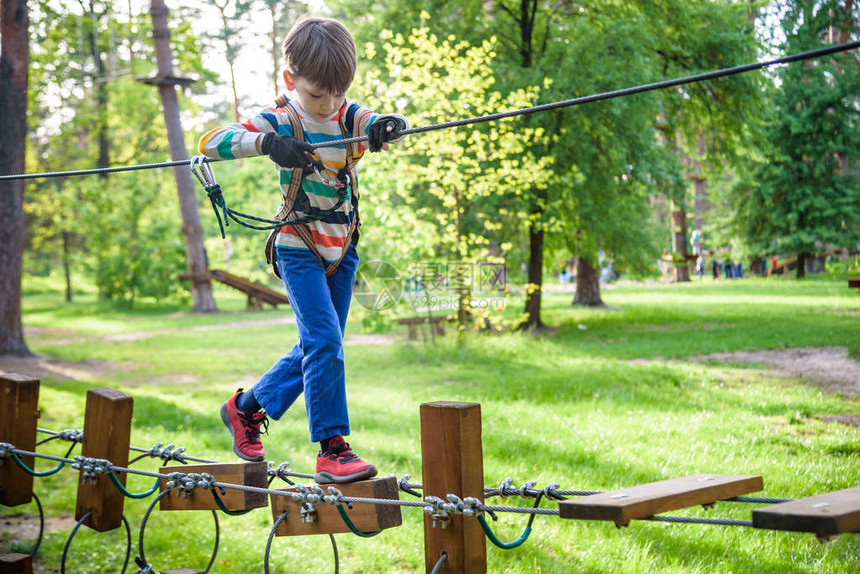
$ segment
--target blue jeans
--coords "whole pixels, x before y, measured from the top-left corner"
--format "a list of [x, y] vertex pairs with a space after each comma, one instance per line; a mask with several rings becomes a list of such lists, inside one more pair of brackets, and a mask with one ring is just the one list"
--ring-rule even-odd
[[299, 342], [264, 375], [252, 389], [255, 397], [271, 418], [279, 420], [304, 391], [311, 442], [317, 442], [336, 435], [350, 435], [350, 430], [346, 397], [343, 339], [359, 259], [355, 246], [351, 245], [333, 276], [326, 279], [324, 267], [319, 258], [310, 251], [277, 248], [278, 265], [298, 324]]

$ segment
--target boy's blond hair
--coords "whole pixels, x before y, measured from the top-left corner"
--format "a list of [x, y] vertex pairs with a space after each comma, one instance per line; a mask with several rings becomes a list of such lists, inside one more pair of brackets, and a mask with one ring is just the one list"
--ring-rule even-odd
[[353, 81], [356, 67], [356, 58], [354, 41], [348, 30], [337, 20], [326, 18], [306, 18], [296, 23], [287, 36], [282, 46], [287, 68], [292, 75], [302, 77], [329, 93], [345, 93]]

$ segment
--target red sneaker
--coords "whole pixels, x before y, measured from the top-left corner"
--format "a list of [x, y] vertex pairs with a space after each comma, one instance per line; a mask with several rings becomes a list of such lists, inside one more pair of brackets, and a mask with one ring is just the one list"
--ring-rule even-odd
[[263, 426], [263, 432], [267, 432], [268, 422], [267, 415], [263, 412], [248, 414], [237, 408], [236, 400], [244, 390], [240, 388], [227, 402], [222, 405], [220, 412], [221, 418], [233, 438], [233, 449], [237, 456], [248, 461], [260, 461], [265, 458], [264, 449], [260, 439], [260, 427]]
[[330, 439], [328, 450], [318, 455], [316, 467], [315, 482], [320, 484], [352, 482], [370, 478], [378, 474], [375, 466], [360, 459], [351, 449], [349, 444], [345, 442], [342, 436], [338, 435]]

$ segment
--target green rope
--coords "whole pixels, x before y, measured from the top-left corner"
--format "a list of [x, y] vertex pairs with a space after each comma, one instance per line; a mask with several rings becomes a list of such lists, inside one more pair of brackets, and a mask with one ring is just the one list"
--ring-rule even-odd
[[[58, 465], [54, 468], [46, 471], [36, 471], [30, 468], [20, 459], [18, 455], [13, 453], [12, 457], [18, 466], [27, 473], [35, 477], [44, 477], [52, 475], [58, 472], [64, 467], [65, 463], [64, 461], [60, 461]], [[66, 453], [64, 458], [68, 458], [78, 441], [72, 441], [72, 444]]]
[[254, 509], [236, 510], [231, 510], [227, 508], [220, 497], [214, 487], [211, 491], [215, 500], [216, 504], [222, 512], [230, 516], [241, 516], [247, 514]]
[[30, 468], [22, 461], [18, 455], [13, 453], [11, 456], [18, 466], [28, 474], [35, 477], [44, 477], [52, 475], [56, 473], [64, 467], [65, 462], [61, 462], [54, 468], [50, 470], [38, 472]]
[[[513, 549], [523, 544], [528, 538], [531, 532], [535, 514], [530, 515], [527, 525], [519, 538], [510, 542], [502, 542], [496, 537], [483, 515], [479, 514], [477, 517], [478, 521], [487, 537], [493, 544], [502, 549]], [[540, 501], [543, 495], [543, 491], [537, 495], [534, 506], [535, 509], [539, 507]]]
[[129, 498], [136, 499], [143, 499], [148, 497], [155, 493], [158, 489], [160, 479], [156, 478], [152, 487], [147, 491], [140, 493], [132, 493], [126, 489], [126, 487], [121, 483], [113, 470], [110, 470], [109, 475], [112, 482], [123, 495]]
[[478, 520], [488, 539], [496, 546], [503, 549], [512, 549], [517, 547], [524, 543], [528, 538], [531, 532], [531, 526], [527, 525], [520, 537], [512, 542], [502, 542], [496, 537], [483, 515], [478, 515]]
[[351, 532], [359, 537], [368, 538], [378, 535], [382, 531], [368, 532], [363, 532], [359, 530], [351, 520], [344, 509], [342, 504], [337, 505], [337, 509], [342, 519]]
[[[339, 209], [345, 202], [349, 194], [346, 185], [337, 189], [338, 201], [330, 208], [324, 209], [315, 213], [288, 220], [277, 220], [262, 218], [240, 212], [228, 207], [219, 184], [204, 187], [217, 218], [222, 238], [226, 237], [225, 227], [230, 225], [228, 221], [232, 220], [240, 225], [253, 230], [269, 230], [278, 229], [285, 225], [301, 225], [320, 220]], [[262, 223], [264, 225], [255, 225], [247, 221]]]

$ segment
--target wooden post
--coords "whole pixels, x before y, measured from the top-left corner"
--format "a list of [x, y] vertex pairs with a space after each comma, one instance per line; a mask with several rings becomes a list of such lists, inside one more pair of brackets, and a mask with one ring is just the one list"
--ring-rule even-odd
[[32, 557], [28, 554], [13, 553], [11, 554], [0, 554], [0, 574], [33, 574], [32, 561]]
[[[10, 443], [20, 450], [35, 451], [38, 411], [39, 380], [16, 374], [0, 374], [0, 442]], [[33, 488], [33, 477], [19, 468], [10, 457], [0, 462], [0, 504], [7, 506], [15, 506], [27, 503], [31, 500]], [[34, 457], [21, 457], [25, 464], [33, 469]]]
[[[116, 466], [127, 467], [129, 459], [129, 451], [133, 400], [131, 396], [111, 388], [99, 388], [87, 391], [82, 453], [84, 457], [106, 459]], [[92, 511], [91, 515], [84, 524], [99, 532], [109, 531], [122, 525], [124, 496], [111, 481], [107, 475], [99, 475], [90, 483], [79, 482], [76, 510], [76, 520], [80, 520], [86, 513]], [[121, 473], [116, 475], [121, 483], [125, 484], [126, 475]]]
[[[423, 403], [420, 408], [423, 485], [425, 496], [436, 496], [444, 500], [447, 494], [455, 494], [461, 498], [474, 497], [484, 502], [484, 488], [480, 405], [476, 403], [454, 402]], [[482, 574], [487, 571], [486, 556], [486, 538], [476, 518], [454, 515], [445, 523], [437, 523], [434, 529], [432, 517], [425, 514], [424, 526], [425, 540], [425, 560], [426, 572], [430, 573], [444, 551], [448, 556], [443, 572]]]

